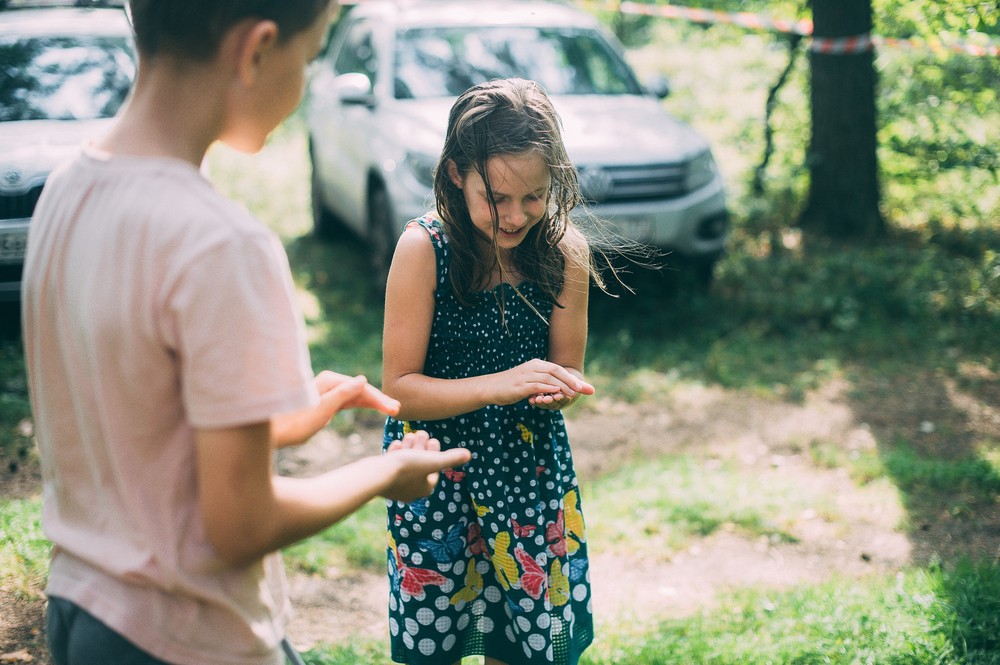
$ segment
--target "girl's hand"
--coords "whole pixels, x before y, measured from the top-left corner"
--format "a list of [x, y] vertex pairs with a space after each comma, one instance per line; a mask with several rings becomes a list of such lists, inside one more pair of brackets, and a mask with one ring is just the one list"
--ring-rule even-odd
[[535, 407], [547, 410], [560, 410], [568, 406], [574, 402], [579, 398], [580, 393], [571, 398], [566, 396], [561, 393], [543, 393], [528, 397], [528, 403]]
[[385, 498], [407, 502], [429, 495], [437, 484], [441, 470], [461, 466], [470, 460], [472, 454], [465, 448], [456, 448], [441, 452], [439, 440], [430, 437], [424, 430], [406, 434], [402, 440], [392, 442], [387, 449], [387, 459], [396, 463], [396, 468], [391, 483], [382, 494]]
[[[512, 404], [526, 398], [538, 400], [539, 396], [549, 396], [560, 395], [564, 398], [574, 399], [581, 395], [593, 394], [594, 388], [575, 373], [557, 364], [539, 359], [533, 359], [511, 369], [496, 375], [500, 380], [494, 402], [499, 405]], [[541, 399], [543, 404], [553, 403], [551, 398]]]

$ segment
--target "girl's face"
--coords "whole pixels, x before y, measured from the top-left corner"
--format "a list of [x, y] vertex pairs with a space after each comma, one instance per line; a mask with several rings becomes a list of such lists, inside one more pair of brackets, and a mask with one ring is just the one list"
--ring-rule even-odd
[[[547, 163], [538, 152], [529, 151], [522, 153], [495, 156], [486, 161], [487, 173], [499, 218], [496, 227], [496, 242], [502, 254], [507, 254], [521, 243], [530, 229], [543, 219], [547, 211], [547, 198], [550, 182], [550, 175]], [[454, 163], [450, 162], [448, 167], [451, 180], [462, 190], [473, 225], [480, 231], [487, 246], [492, 242], [495, 227], [484, 180], [474, 168], [463, 177], [459, 173]]]

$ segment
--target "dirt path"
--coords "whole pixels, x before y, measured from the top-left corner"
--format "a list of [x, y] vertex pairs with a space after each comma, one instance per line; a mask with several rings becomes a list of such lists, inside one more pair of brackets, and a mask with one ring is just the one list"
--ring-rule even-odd
[[[720, 591], [749, 586], [781, 588], [826, 580], [833, 574], [856, 576], [896, 569], [910, 561], [911, 545], [906, 535], [896, 530], [901, 514], [872, 503], [841, 470], [816, 468], [798, 451], [803, 441], [823, 440], [854, 448], [875, 446], [873, 434], [855, 419], [842, 394], [843, 385], [831, 384], [799, 406], [713, 388], [691, 387], [675, 390], [667, 403], [635, 405], [600, 403], [590, 410], [575, 412], [567, 424], [579, 476], [595, 477], [625, 460], [672, 452], [696, 451], [727, 458], [734, 456], [762, 475], [792, 474], [836, 500], [844, 521], [833, 524], [807, 512], [793, 528], [797, 543], [771, 543], [767, 539], [751, 540], [725, 529], [666, 559], [599, 553], [591, 555], [596, 617], [600, 620], [652, 622], [665, 617], [686, 615], [712, 603]], [[297, 614], [288, 631], [294, 644], [304, 649], [320, 641], [336, 643], [352, 636], [384, 637], [387, 587], [384, 576], [366, 572], [331, 573], [325, 577], [296, 575], [291, 580]], [[288, 473], [313, 472], [365, 454], [365, 442], [377, 442], [381, 436], [377, 425], [368, 425], [349, 438], [327, 435], [283, 457], [282, 468]]]
[[[592, 551], [593, 585], [597, 622], [630, 619], [638, 623], [689, 614], [712, 604], [720, 593], [746, 586], [781, 588], [829, 579], [832, 575], [859, 576], [890, 571], [935, 555], [945, 559], [972, 544], [985, 556], [1000, 557], [1000, 503], [992, 514], [977, 515], [977, 531], [970, 533], [967, 524], [929, 511], [918, 516], [904, 514], [904, 508], [858, 487], [842, 469], [816, 466], [805, 451], [817, 440], [842, 451], [866, 451], [897, 434], [927, 430], [931, 421], [957, 441], [1000, 436], [1000, 413], [988, 400], [1000, 393], [1000, 376], [987, 377], [988, 391], [977, 397], [927, 377], [909, 377], [902, 386], [889, 386], [879, 404], [853, 403], [846, 383], [833, 381], [798, 405], [714, 387], [688, 386], [674, 389], [665, 400], [634, 405], [599, 401], [571, 412], [568, 424], [577, 470], [581, 478], [596, 477], [625, 461], [666, 453], [698, 452], [700, 458], [735, 460], [765, 480], [793, 476], [835, 504], [835, 523], [808, 509], [789, 527], [796, 543], [751, 539], [725, 528], [666, 558]], [[296, 614], [288, 633], [298, 649], [359, 637], [384, 638], [387, 580], [379, 573], [332, 570], [321, 576], [293, 575], [290, 580]], [[354, 433], [346, 437], [326, 431], [305, 446], [282, 454], [278, 465], [285, 474], [310, 475], [367, 454], [382, 437], [378, 418], [360, 418]], [[49, 663], [41, 642], [43, 600], [22, 600], [8, 590], [0, 591], [0, 662]], [[37, 469], [20, 469], [17, 475], [3, 472], [4, 493], [22, 494], [37, 486]], [[913, 533], [899, 530], [907, 520], [920, 522]]]

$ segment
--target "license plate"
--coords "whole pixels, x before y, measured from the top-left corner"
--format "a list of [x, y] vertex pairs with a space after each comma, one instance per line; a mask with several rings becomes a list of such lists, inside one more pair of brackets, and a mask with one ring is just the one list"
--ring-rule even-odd
[[4, 229], [0, 229], [0, 262], [9, 263], [14, 263], [23, 261], [25, 255], [27, 244], [27, 228]]

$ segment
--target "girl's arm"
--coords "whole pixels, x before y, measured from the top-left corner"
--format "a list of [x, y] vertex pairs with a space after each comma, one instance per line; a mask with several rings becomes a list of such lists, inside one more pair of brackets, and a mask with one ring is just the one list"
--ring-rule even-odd
[[441, 379], [429, 377], [423, 374], [434, 310], [434, 291], [436, 287], [436, 259], [433, 247], [424, 230], [415, 226], [407, 229], [399, 239], [387, 282], [383, 344], [383, 390], [401, 403], [397, 417], [406, 420], [432, 420], [445, 418], [476, 410], [490, 404], [510, 404], [539, 393], [558, 393], [571, 396], [592, 388], [577, 375], [556, 363], [535, 359], [503, 372], [459, 379]]
[[[578, 231], [570, 227], [563, 241], [563, 246], [566, 257], [566, 268], [563, 288], [558, 299], [563, 308], [554, 307], [550, 318], [549, 361], [561, 366], [583, 381], [584, 360], [588, 331], [589, 283], [590, 279], [588, 254], [589, 250], [586, 240]], [[587, 391], [580, 391], [572, 395], [559, 392], [553, 393], [540, 393], [529, 398], [530, 403], [541, 408], [564, 408], [584, 394], [593, 394], [593, 388]]]

